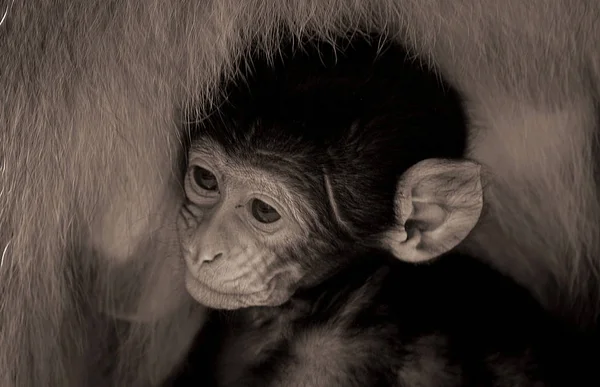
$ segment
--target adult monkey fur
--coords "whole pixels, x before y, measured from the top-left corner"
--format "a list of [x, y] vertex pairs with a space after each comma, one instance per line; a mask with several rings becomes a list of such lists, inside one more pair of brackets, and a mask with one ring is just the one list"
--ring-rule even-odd
[[[163, 284], [154, 275], [171, 273], [156, 266], [176, 263], [177, 247], [168, 243], [167, 232], [182, 198], [173, 171], [180, 146], [176, 112], [183, 103], [210, 101], [219, 76], [233, 74], [235, 60], [255, 40], [266, 53], [275, 54], [280, 34], [329, 37], [364, 28], [384, 33], [407, 44], [418, 58], [431, 63], [467, 96], [473, 125], [470, 155], [493, 171], [485, 191], [490, 213], [469, 239], [468, 248], [532, 289], [546, 305], [585, 326], [595, 323], [598, 309], [598, 208], [595, 163], [598, 94], [600, 87], [600, 3], [589, 0], [478, 1], [342, 0], [287, 1], [283, 0], [155, 2], [71, 2], [34, 0], [14, 2], [0, 30], [0, 86], [3, 97], [0, 110], [0, 252], [0, 385], [9, 387], [43, 385], [82, 386], [100, 370], [96, 358], [111, 359], [120, 371], [115, 377], [124, 385], [156, 383], [180, 360], [203, 317], [189, 298], [175, 290], [150, 293], [144, 284]], [[154, 322], [134, 324], [134, 330], [116, 332], [119, 352], [106, 357], [93, 341], [92, 331], [101, 343], [107, 340], [97, 304], [110, 304], [120, 299], [123, 311], [136, 312], [136, 303]]]
[[[458, 158], [464, 150], [465, 123], [458, 97], [414, 64], [404, 65], [403, 50], [385, 45], [376, 60], [377, 48], [358, 42], [337, 56], [326, 45], [293, 55], [287, 50], [270, 66], [254, 62], [248, 84], [233, 81], [219, 110], [191, 126], [193, 139], [184, 180], [186, 199], [177, 225], [187, 266], [186, 283], [189, 292], [202, 304], [235, 312], [215, 312], [200, 337], [186, 371], [177, 379], [176, 386], [209, 385], [212, 374], [216, 386], [468, 386], [483, 385], [506, 386], [591, 384], [589, 363], [584, 366], [582, 348], [535, 303], [526, 292], [482, 265], [452, 252], [437, 264], [413, 266], [396, 261], [424, 262], [456, 246], [477, 222], [482, 207], [479, 167], [470, 161], [437, 159], [431, 157]], [[383, 254], [372, 247], [390, 251]]]

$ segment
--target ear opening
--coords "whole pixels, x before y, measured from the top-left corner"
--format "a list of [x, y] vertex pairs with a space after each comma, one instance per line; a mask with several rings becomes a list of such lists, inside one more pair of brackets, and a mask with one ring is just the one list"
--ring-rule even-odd
[[397, 186], [395, 206], [396, 225], [383, 236], [384, 247], [402, 261], [421, 262], [435, 258], [451, 250], [464, 240], [479, 221], [483, 205], [483, 192], [481, 178], [481, 166], [474, 162], [467, 160], [427, 159], [416, 164], [403, 174]]

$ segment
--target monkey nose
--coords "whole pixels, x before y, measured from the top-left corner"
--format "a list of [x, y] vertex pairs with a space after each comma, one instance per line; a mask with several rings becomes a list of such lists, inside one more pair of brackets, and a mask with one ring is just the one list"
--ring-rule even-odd
[[210, 254], [202, 254], [199, 258], [200, 263], [209, 262], [217, 259], [222, 257], [223, 255], [223, 253], [218, 253], [214, 255]]

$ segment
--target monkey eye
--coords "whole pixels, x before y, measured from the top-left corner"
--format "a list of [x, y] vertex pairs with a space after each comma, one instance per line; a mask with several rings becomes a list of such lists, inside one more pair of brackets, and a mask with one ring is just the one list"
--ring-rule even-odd
[[218, 191], [218, 182], [216, 176], [211, 172], [206, 169], [199, 166], [194, 166], [192, 172], [192, 177], [196, 185], [203, 189], [207, 191]]
[[253, 199], [251, 205], [251, 209], [252, 215], [255, 219], [261, 223], [268, 224], [278, 221], [281, 217], [277, 210], [263, 201], [258, 199]]

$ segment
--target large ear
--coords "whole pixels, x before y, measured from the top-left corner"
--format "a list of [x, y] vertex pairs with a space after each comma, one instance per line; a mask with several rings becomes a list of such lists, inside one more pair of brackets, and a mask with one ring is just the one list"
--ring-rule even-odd
[[391, 251], [398, 259], [413, 262], [420, 262], [437, 257], [455, 247], [467, 236], [477, 223], [481, 213], [483, 204], [483, 196], [481, 178], [481, 168], [479, 164], [465, 160], [427, 159], [416, 164], [403, 174], [397, 187], [395, 204], [396, 224], [394, 228], [386, 233], [383, 239], [384, 247]]

